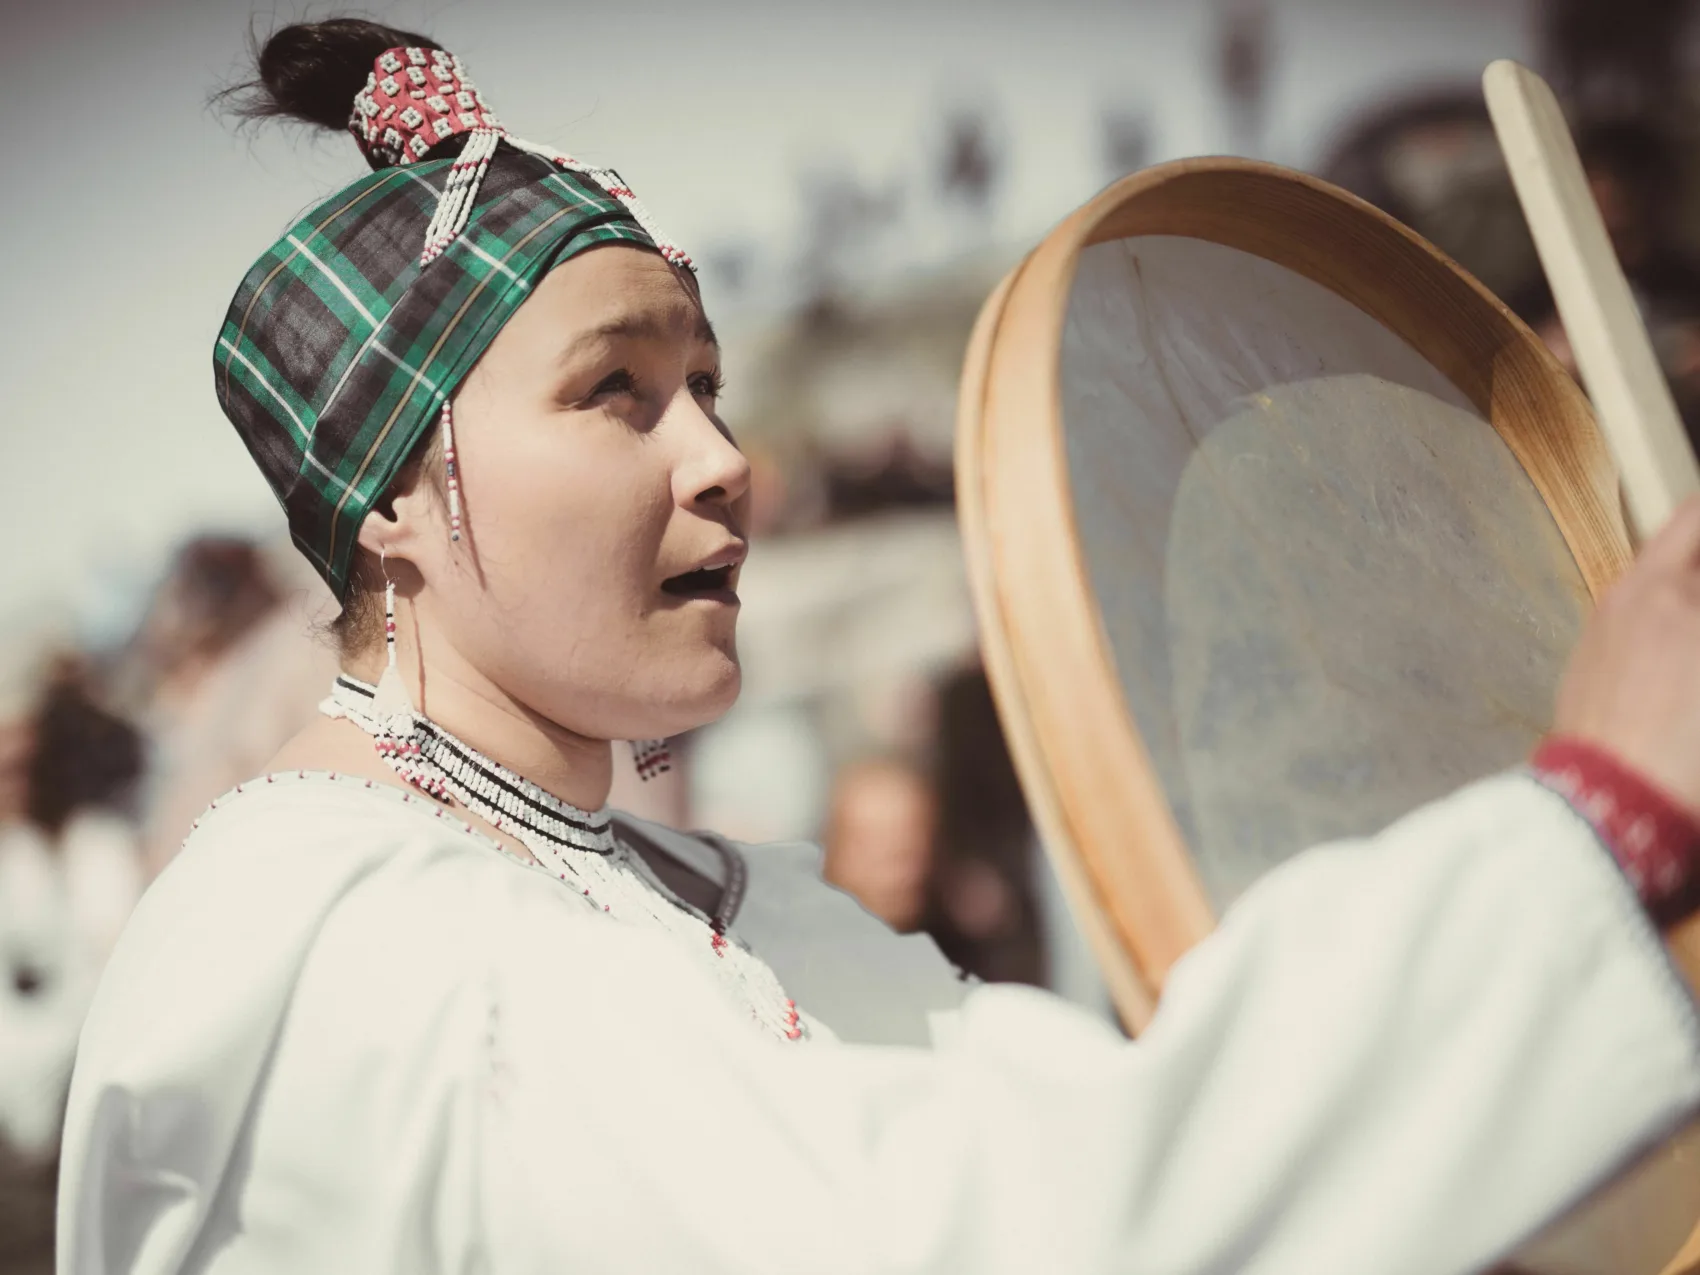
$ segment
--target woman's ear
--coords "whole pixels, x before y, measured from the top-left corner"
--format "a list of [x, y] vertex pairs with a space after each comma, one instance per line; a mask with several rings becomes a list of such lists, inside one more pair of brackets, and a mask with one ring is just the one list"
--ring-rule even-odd
[[357, 535], [358, 544], [376, 557], [416, 561], [416, 550], [427, 536], [447, 536], [442, 528], [438, 500], [431, 485], [424, 477], [422, 464], [416, 462], [405, 465], [362, 522]]

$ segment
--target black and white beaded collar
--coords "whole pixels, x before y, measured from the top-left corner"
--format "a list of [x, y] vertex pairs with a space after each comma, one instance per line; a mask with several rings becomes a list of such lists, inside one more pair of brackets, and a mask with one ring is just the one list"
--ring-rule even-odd
[[565, 802], [471, 747], [421, 714], [409, 712], [387, 720], [375, 711], [376, 687], [343, 673], [335, 679], [330, 696], [320, 706], [327, 716], [349, 720], [374, 737], [377, 752], [403, 779], [438, 798], [452, 798], [493, 825], [526, 841], [532, 836], [558, 848], [607, 856], [618, 851], [607, 809], [589, 812]]

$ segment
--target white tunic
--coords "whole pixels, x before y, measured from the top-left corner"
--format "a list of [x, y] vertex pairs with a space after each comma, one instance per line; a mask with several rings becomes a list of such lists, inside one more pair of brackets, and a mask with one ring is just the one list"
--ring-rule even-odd
[[[399, 792], [322, 778], [259, 784], [220, 805], [142, 902], [111, 961], [83, 1036], [64, 1137], [58, 1260], [64, 1274], [555, 1272], [720, 1275], [1171, 1272], [1435, 1275], [1480, 1269], [1670, 1129], [1700, 1100], [1700, 1037], [1692, 1002], [1614, 866], [1566, 805], [1525, 777], [1504, 775], [1416, 813], [1376, 839], [1311, 850], [1260, 882], [1173, 975], [1153, 1026], [1135, 1043], [1038, 990], [974, 989], [934, 1046], [847, 1043], [856, 1038], [921, 1039], [926, 1014], [959, 993], [926, 941], [894, 939], [808, 874], [798, 849], [751, 849], [751, 917], [777, 917], [769, 959], [804, 1009], [838, 1033], [795, 1045], [764, 1037], [678, 941], [589, 911], [570, 891]], [[786, 915], [814, 933], [811, 953], [781, 952]]]

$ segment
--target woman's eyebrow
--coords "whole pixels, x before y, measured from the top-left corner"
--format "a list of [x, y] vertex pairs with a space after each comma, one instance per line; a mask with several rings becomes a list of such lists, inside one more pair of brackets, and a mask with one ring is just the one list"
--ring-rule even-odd
[[[601, 340], [622, 338], [661, 341], [676, 339], [681, 325], [662, 321], [651, 315], [631, 315], [606, 322], [577, 335], [563, 351], [563, 357], [569, 357], [581, 347]], [[719, 343], [716, 333], [707, 318], [700, 310], [693, 314], [692, 335], [697, 341], [718, 347]]]

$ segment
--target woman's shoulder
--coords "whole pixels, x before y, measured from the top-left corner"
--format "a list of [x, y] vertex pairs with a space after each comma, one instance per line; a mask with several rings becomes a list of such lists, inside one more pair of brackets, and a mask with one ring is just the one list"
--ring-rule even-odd
[[325, 1090], [419, 1083], [421, 1058], [439, 1059], [442, 1077], [476, 1055], [486, 1023], [490, 980], [520, 941], [548, 931], [583, 949], [588, 935], [610, 930], [545, 873], [506, 854], [435, 803], [379, 783], [308, 773], [264, 777], [219, 799], [136, 908], [108, 964], [84, 1029], [73, 1108], [84, 1129], [107, 1094], [122, 1093], [126, 1103], [173, 1102], [188, 1086], [208, 1120], [233, 1139], [258, 1090], [287, 1095], [280, 1110], [319, 1111]]
[[314, 931], [332, 916], [357, 911], [370, 923], [390, 925], [398, 934], [415, 930], [412, 920], [454, 912], [463, 924], [500, 910], [502, 896], [514, 890], [554, 884], [533, 866], [523, 863], [437, 801], [376, 780], [327, 772], [300, 771], [269, 774], [240, 785], [213, 802], [197, 821], [179, 853], [152, 884], [132, 920], [130, 930], [161, 937], [180, 927], [185, 916], [213, 913], [235, 919], [230, 939], [245, 931]]
[[474, 976], [515, 914], [532, 911], [523, 901], [540, 895], [571, 910], [572, 896], [535, 866], [521, 862], [431, 800], [378, 782], [308, 771], [265, 776], [234, 789], [209, 807], [180, 852], [149, 888], [130, 918], [106, 972], [107, 998], [140, 1003], [158, 999], [160, 988], [198, 997], [209, 1004], [252, 1003], [267, 986], [280, 999], [334, 948], [338, 978], [355, 987], [377, 986], [391, 969], [411, 968], [432, 994], [452, 995], [465, 976]]
[[500, 849], [442, 804], [420, 794], [371, 778], [331, 771], [291, 770], [271, 772], [240, 784], [213, 800], [192, 824], [175, 863], [194, 863], [215, 855], [234, 854], [249, 858], [282, 851], [297, 861], [311, 855], [365, 849], [379, 852], [398, 843], [422, 838], [464, 843], [470, 839]]

